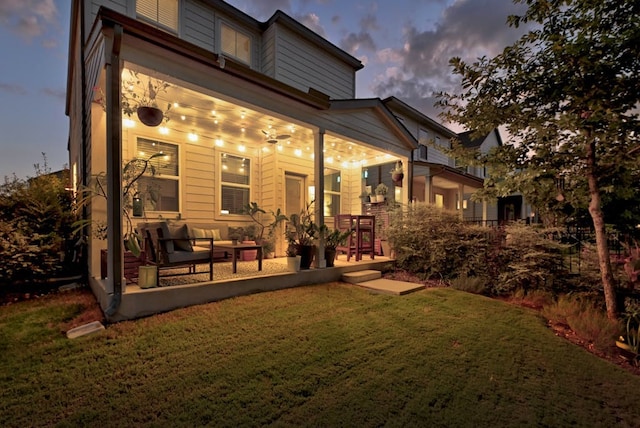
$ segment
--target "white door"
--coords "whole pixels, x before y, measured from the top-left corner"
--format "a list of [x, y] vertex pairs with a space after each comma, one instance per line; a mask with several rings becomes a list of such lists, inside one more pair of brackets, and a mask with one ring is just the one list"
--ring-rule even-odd
[[285, 215], [289, 216], [292, 214], [299, 214], [304, 207], [305, 202], [304, 195], [304, 184], [305, 180], [304, 177], [297, 175], [285, 174]]

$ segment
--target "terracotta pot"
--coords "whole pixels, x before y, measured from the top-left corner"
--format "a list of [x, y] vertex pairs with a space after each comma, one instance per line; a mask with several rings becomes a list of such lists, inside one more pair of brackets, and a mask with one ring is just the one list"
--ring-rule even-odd
[[148, 126], [153, 127], [157, 126], [161, 124], [164, 118], [163, 112], [159, 109], [155, 107], [147, 106], [141, 106], [137, 108], [137, 115], [140, 121], [144, 124]]

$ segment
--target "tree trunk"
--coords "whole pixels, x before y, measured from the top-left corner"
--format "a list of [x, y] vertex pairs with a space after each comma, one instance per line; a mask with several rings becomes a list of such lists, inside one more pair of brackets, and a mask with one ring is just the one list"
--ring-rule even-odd
[[595, 170], [596, 158], [596, 145], [595, 141], [589, 141], [587, 148], [587, 175], [590, 197], [589, 208], [589, 212], [592, 218], [596, 239], [596, 245], [601, 275], [608, 319], [617, 319], [617, 309], [615, 283], [612, 270], [607, 237], [603, 213], [601, 207], [601, 202], [600, 193]]

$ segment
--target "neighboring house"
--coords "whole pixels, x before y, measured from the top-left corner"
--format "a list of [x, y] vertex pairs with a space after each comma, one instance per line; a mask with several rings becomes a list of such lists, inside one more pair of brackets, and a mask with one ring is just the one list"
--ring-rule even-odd
[[[355, 99], [355, 76], [362, 63], [279, 10], [266, 22], [258, 21], [220, 0], [73, 0], [72, 7], [66, 112], [70, 119], [69, 157], [74, 188], [89, 184], [93, 175], [107, 173], [109, 195], [121, 195], [122, 162], [160, 152], [164, 154], [158, 176], [145, 176], [142, 181], [157, 188], [160, 197], [145, 202], [145, 219], [179, 219], [197, 222], [224, 222], [230, 225], [249, 225], [250, 219], [241, 209], [251, 200], [268, 210], [282, 209], [288, 214], [298, 211], [313, 199], [316, 203], [315, 222], [333, 225], [333, 216], [342, 213], [360, 214], [363, 208], [358, 197], [366, 186], [388, 183], [392, 198], [401, 203], [422, 199], [453, 210], [458, 203], [465, 216], [489, 220], [494, 214], [486, 206], [470, 208], [465, 196], [482, 185], [482, 176], [460, 172], [445, 155], [423, 144], [431, 138], [445, 146], [456, 134], [397, 99]], [[106, 241], [89, 237], [88, 269], [91, 284], [108, 316], [118, 319], [133, 316], [120, 307], [126, 289], [121, 279], [123, 261], [121, 237], [122, 219], [121, 199], [115, 196], [106, 203], [96, 200], [87, 211], [89, 217], [106, 221], [110, 233]], [[126, 104], [152, 95], [169, 118], [157, 126], [144, 126], [134, 114], [129, 117]], [[388, 173], [399, 160], [407, 170], [401, 185], [394, 186]], [[100, 279], [100, 251], [107, 248], [109, 275]], [[323, 266], [322, 243], [318, 251], [318, 266]], [[284, 244], [281, 239], [276, 253], [283, 254]]]

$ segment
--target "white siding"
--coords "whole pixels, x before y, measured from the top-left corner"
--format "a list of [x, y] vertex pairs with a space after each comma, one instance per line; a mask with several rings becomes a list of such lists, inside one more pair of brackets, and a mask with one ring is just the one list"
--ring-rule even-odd
[[335, 99], [349, 99], [355, 97], [354, 77], [355, 73], [352, 67], [336, 58], [317, 46], [303, 39], [282, 26], [276, 24], [276, 51], [275, 78], [305, 92], [311, 87], [324, 93]]
[[215, 51], [214, 13], [212, 9], [205, 7], [200, 3], [188, 0], [184, 4], [182, 18], [182, 37], [187, 41], [210, 51]]

